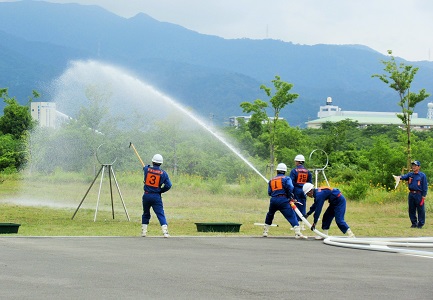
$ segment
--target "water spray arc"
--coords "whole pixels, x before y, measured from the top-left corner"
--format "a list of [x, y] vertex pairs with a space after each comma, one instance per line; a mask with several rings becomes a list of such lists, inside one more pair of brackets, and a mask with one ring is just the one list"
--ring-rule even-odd
[[[61, 84], [67, 81], [70, 86], [67, 87], [74, 98], [81, 99], [85, 96], [76, 93], [80, 90], [77, 86], [82, 85], [84, 89], [86, 83], [91, 82], [97, 85], [106, 86], [110, 86], [123, 92], [118, 95], [113, 95], [113, 97], [126, 98], [141, 105], [150, 99], [152, 101], [151, 105], [156, 107], [165, 104], [176, 109], [189, 118], [198, 125], [209, 133], [229, 149], [263, 179], [267, 182], [266, 177], [261, 174], [244, 156], [219, 133], [215, 130], [209, 127], [206, 123], [175, 100], [159, 91], [151, 85], [139, 79], [127, 71], [119, 67], [92, 60], [87, 61], [76, 61], [71, 63], [71, 67], [61, 77], [58, 81]], [[65, 87], [59, 93], [59, 100], [65, 99], [63, 105], [70, 108], [68, 110], [76, 110], [76, 105], [72, 107], [70, 101], [66, 101], [71, 97], [65, 97]], [[115, 107], [114, 110], [118, 111], [120, 107]], [[98, 74], [98, 76], [93, 75]]]
[[208, 126], [201, 120], [178, 103], [173, 100], [167, 96], [157, 91], [154, 91], [163, 99], [182, 112], [198, 124], [216, 138], [223, 144], [227, 147], [245, 163], [255, 172], [263, 179], [268, 183], [268, 179], [257, 170], [251, 162], [250, 162], [232, 145], [220, 134], [212, 129]]

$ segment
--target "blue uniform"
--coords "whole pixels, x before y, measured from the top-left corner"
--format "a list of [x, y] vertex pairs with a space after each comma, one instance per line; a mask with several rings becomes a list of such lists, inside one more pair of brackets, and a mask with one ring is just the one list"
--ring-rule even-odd
[[271, 198], [268, 212], [265, 219], [265, 224], [271, 225], [273, 221], [276, 211], [280, 211], [293, 227], [295, 226], [299, 226], [299, 224], [294, 211], [290, 205], [288, 195], [291, 195], [293, 191], [293, 186], [292, 181], [289, 177], [282, 174], [277, 174], [277, 176], [271, 179], [268, 184], [268, 194]]
[[[425, 223], [425, 210], [424, 199], [427, 194], [428, 187], [426, 175], [422, 172], [410, 172], [401, 176], [401, 180], [409, 181], [408, 182], [409, 193], [408, 198], [408, 209], [409, 217], [413, 226], [422, 227]], [[418, 215], [418, 220], [417, 217], [417, 213]]]
[[171, 188], [172, 184], [167, 173], [158, 166], [155, 165], [153, 166], [148, 165], [143, 168], [144, 174], [144, 193], [142, 197], [143, 212], [142, 217], [142, 224], [148, 224], [151, 217], [150, 208], [152, 207], [158, 219], [161, 226], [167, 224], [165, 216], [161, 194], [167, 191]]
[[[306, 204], [307, 200], [302, 188], [306, 182], [312, 183], [312, 173], [301, 164], [295, 167], [295, 168], [291, 170], [290, 175], [294, 188], [293, 192], [295, 200], [300, 203], [295, 203], [300, 212], [304, 215], [306, 214]], [[298, 221], [302, 220], [297, 216]]]
[[321, 188], [314, 189], [313, 192], [314, 203], [310, 208], [308, 215], [312, 214], [314, 211], [314, 223], [318, 224], [317, 223], [319, 219], [325, 201], [329, 201], [329, 205], [324, 213], [322, 219], [322, 229], [327, 230], [329, 229], [333, 219], [335, 218], [336, 223], [340, 230], [345, 234], [349, 228], [348, 224], [346, 223], [344, 219], [346, 208], [346, 201], [345, 197], [341, 194], [340, 190], [328, 187], [319, 187]]

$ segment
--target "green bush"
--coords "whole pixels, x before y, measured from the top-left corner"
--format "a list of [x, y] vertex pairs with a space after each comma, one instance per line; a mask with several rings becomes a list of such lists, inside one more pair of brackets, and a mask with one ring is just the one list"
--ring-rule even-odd
[[367, 193], [370, 187], [369, 183], [364, 180], [360, 179], [355, 179], [350, 182], [346, 185], [345, 185], [343, 190], [342, 191], [345, 197], [349, 200], [357, 201], [365, 199], [367, 195]]
[[226, 184], [226, 181], [224, 177], [223, 176], [219, 176], [213, 179], [208, 179], [206, 182], [206, 190], [212, 194], [220, 194], [222, 193], [224, 189], [224, 185]]

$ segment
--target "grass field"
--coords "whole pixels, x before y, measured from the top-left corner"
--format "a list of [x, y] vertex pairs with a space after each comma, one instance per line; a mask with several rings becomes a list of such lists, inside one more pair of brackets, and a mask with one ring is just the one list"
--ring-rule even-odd
[[[113, 196], [113, 209], [112, 209], [109, 183], [105, 176], [101, 189], [100, 201], [96, 212], [100, 178], [93, 185], [73, 219], [73, 215], [89, 187], [93, 178], [31, 176], [27, 178], [19, 177], [4, 177], [0, 186], [0, 223], [21, 223], [17, 236], [139, 236], [141, 228], [141, 203], [142, 187], [140, 174], [122, 174], [117, 177], [126, 208], [126, 213], [114, 181], [112, 186]], [[171, 236], [187, 235], [192, 236], [202, 235], [211, 236], [260, 236], [263, 228], [253, 225], [256, 222], [263, 223], [269, 204], [265, 182], [261, 181], [231, 186], [206, 182], [199, 179], [191, 180], [186, 185], [183, 179], [173, 178], [173, 189], [163, 195], [163, 199]], [[433, 236], [433, 220], [430, 216], [431, 209], [430, 196], [427, 197], [427, 210], [426, 223], [423, 229], [411, 229], [407, 211], [406, 188], [402, 186], [395, 192], [388, 192], [380, 188], [371, 188], [366, 198], [360, 201], [347, 201], [346, 221], [357, 237], [404, 237]], [[197, 232], [195, 222], [233, 222], [242, 224], [239, 233]], [[280, 227], [271, 227], [270, 236], [292, 236], [291, 225], [277, 212], [274, 222]], [[161, 236], [161, 230], [156, 217], [153, 213], [149, 228], [149, 236]], [[330, 235], [342, 235], [334, 222], [331, 226]], [[314, 236], [313, 232], [306, 230], [304, 234]], [[308, 198], [308, 208], [312, 203], [312, 199]], [[130, 221], [126, 220], [129, 214]]]

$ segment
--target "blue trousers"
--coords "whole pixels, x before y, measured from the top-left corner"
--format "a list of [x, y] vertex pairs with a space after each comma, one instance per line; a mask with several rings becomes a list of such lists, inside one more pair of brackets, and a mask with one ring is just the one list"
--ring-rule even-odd
[[322, 229], [324, 230], [328, 230], [334, 218], [339, 229], [345, 234], [349, 228], [348, 224], [346, 223], [344, 219], [346, 208], [346, 201], [344, 197], [340, 195], [338, 202], [336, 203], [330, 204], [324, 213], [322, 219]]
[[151, 216], [150, 212], [150, 208], [152, 208], [158, 219], [161, 226], [163, 225], [167, 225], [167, 223], [165, 215], [163, 206], [162, 197], [158, 194], [143, 194], [142, 201], [143, 209], [142, 220], [142, 224], [149, 224], [149, 223]]
[[[409, 193], [408, 198], [408, 211], [410, 220], [413, 226], [414, 225], [420, 227], [424, 225], [425, 223], [425, 204], [420, 205], [422, 201], [422, 195], [418, 193]], [[418, 214], [418, 218], [417, 220], [417, 216]]]
[[279, 210], [283, 215], [293, 227], [295, 226], [299, 226], [299, 224], [294, 211], [291, 207], [287, 198], [285, 197], [271, 197], [270, 202], [269, 209], [265, 219], [265, 224], [271, 225], [273, 221], [275, 213]]
[[[307, 199], [306, 196], [303, 191], [302, 188], [296, 188], [295, 186], [294, 193], [295, 199], [300, 203], [296, 203], [296, 205], [299, 211], [304, 215], [306, 214]], [[302, 219], [300, 217], [296, 215], [298, 222]]]

